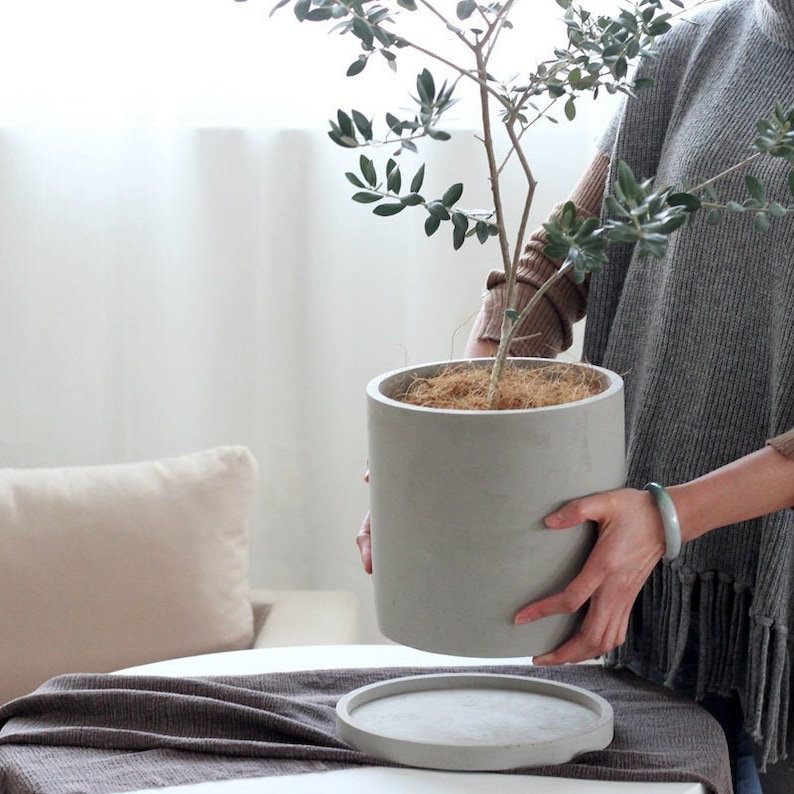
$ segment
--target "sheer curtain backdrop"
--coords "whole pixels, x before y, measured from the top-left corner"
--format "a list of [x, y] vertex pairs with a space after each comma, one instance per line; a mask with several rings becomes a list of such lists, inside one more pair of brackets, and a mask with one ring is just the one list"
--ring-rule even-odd
[[[352, 202], [343, 171], [354, 170], [358, 155], [335, 147], [325, 135], [325, 122], [338, 106], [374, 110], [402, 104], [407, 84], [396, 81], [393, 96], [378, 87], [370, 103], [359, 92], [370, 76], [346, 80], [343, 72], [356, 53], [349, 42], [297, 23], [288, 8], [268, 19], [271, 0], [41, 0], [35, 3], [0, 0], [0, 338], [0, 465], [13, 467], [111, 462], [175, 455], [217, 444], [238, 443], [250, 446], [260, 463], [260, 491], [252, 532], [252, 582], [260, 586], [352, 589], [360, 594], [365, 641], [377, 641], [368, 579], [359, 568], [353, 537], [367, 505], [364, 385], [375, 374], [407, 363], [448, 358], [461, 352], [488, 271], [495, 265], [495, 250], [471, 242], [454, 254], [448, 232], [427, 240], [418, 213], [382, 220]], [[578, 124], [545, 125], [536, 136], [543, 153], [535, 162], [540, 183], [535, 223], [566, 194], [589, 159], [604, 116], [584, 107]], [[469, 171], [468, 205], [487, 205], [487, 192], [476, 160], [479, 150], [461, 113], [452, 142], [429, 149], [428, 190], [443, 189]], [[526, 0], [511, 56], [533, 64], [565, 36], [554, 0]]]

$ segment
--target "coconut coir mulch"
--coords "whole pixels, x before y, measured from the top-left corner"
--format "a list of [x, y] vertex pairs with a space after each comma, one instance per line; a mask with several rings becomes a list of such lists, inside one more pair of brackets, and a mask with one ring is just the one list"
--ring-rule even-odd
[[572, 363], [556, 362], [556, 363], [527, 368], [508, 363], [500, 387], [495, 404], [490, 406], [488, 398], [490, 367], [477, 367], [465, 364], [451, 366], [431, 378], [416, 378], [404, 394], [397, 397], [400, 401], [419, 406], [452, 410], [510, 410], [545, 407], [578, 401], [594, 395], [604, 390], [605, 384], [597, 372]]

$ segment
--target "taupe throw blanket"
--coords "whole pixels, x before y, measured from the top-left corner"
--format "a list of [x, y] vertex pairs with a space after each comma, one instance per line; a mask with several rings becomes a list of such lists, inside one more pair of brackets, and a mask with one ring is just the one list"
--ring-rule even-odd
[[[402, 668], [319, 671], [205, 678], [177, 678], [87, 674], [58, 676], [31, 694], [0, 707], [0, 790], [5, 794], [99, 794], [204, 781], [298, 773], [365, 765], [388, 765], [349, 747], [336, 736], [335, 705], [340, 696], [364, 684], [399, 676], [443, 671]], [[461, 672], [483, 671], [546, 678], [582, 686], [608, 699], [615, 712], [615, 740], [605, 751], [588, 753], [564, 765], [520, 770], [530, 774], [623, 781], [700, 781], [716, 794], [731, 794], [730, 772], [724, 738], [718, 724], [699, 707], [628, 673], [591, 666], [544, 668], [489, 666], [485, 668], [461, 668]]]

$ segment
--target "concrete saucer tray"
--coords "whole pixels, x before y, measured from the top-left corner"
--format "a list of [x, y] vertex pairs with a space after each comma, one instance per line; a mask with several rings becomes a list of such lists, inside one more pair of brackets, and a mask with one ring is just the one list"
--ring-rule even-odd
[[347, 694], [337, 704], [337, 726], [341, 738], [358, 749], [376, 757], [413, 767], [455, 771], [491, 771], [564, 763], [585, 752], [603, 749], [612, 742], [614, 729], [613, 710], [607, 701], [597, 695], [579, 687], [536, 678], [484, 673], [439, 673], [397, 678], [362, 687]]

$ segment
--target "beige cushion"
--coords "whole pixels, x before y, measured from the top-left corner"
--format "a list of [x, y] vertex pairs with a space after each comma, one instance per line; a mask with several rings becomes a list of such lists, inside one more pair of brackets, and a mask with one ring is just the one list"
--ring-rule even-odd
[[359, 642], [358, 617], [358, 599], [353, 593], [345, 591], [323, 590], [287, 590], [253, 589], [251, 593], [255, 627], [254, 648], [312, 645], [349, 644]]
[[256, 463], [248, 450], [240, 447], [224, 447], [179, 457], [140, 463], [54, 469], [0, 470], [0, 703], [28, 691], [51, 676], [65, 672], [101, 672], [167, 658], [250, 647], [253, 639], [253, 616], [248, 590], [248, 521], [256, 479]]

